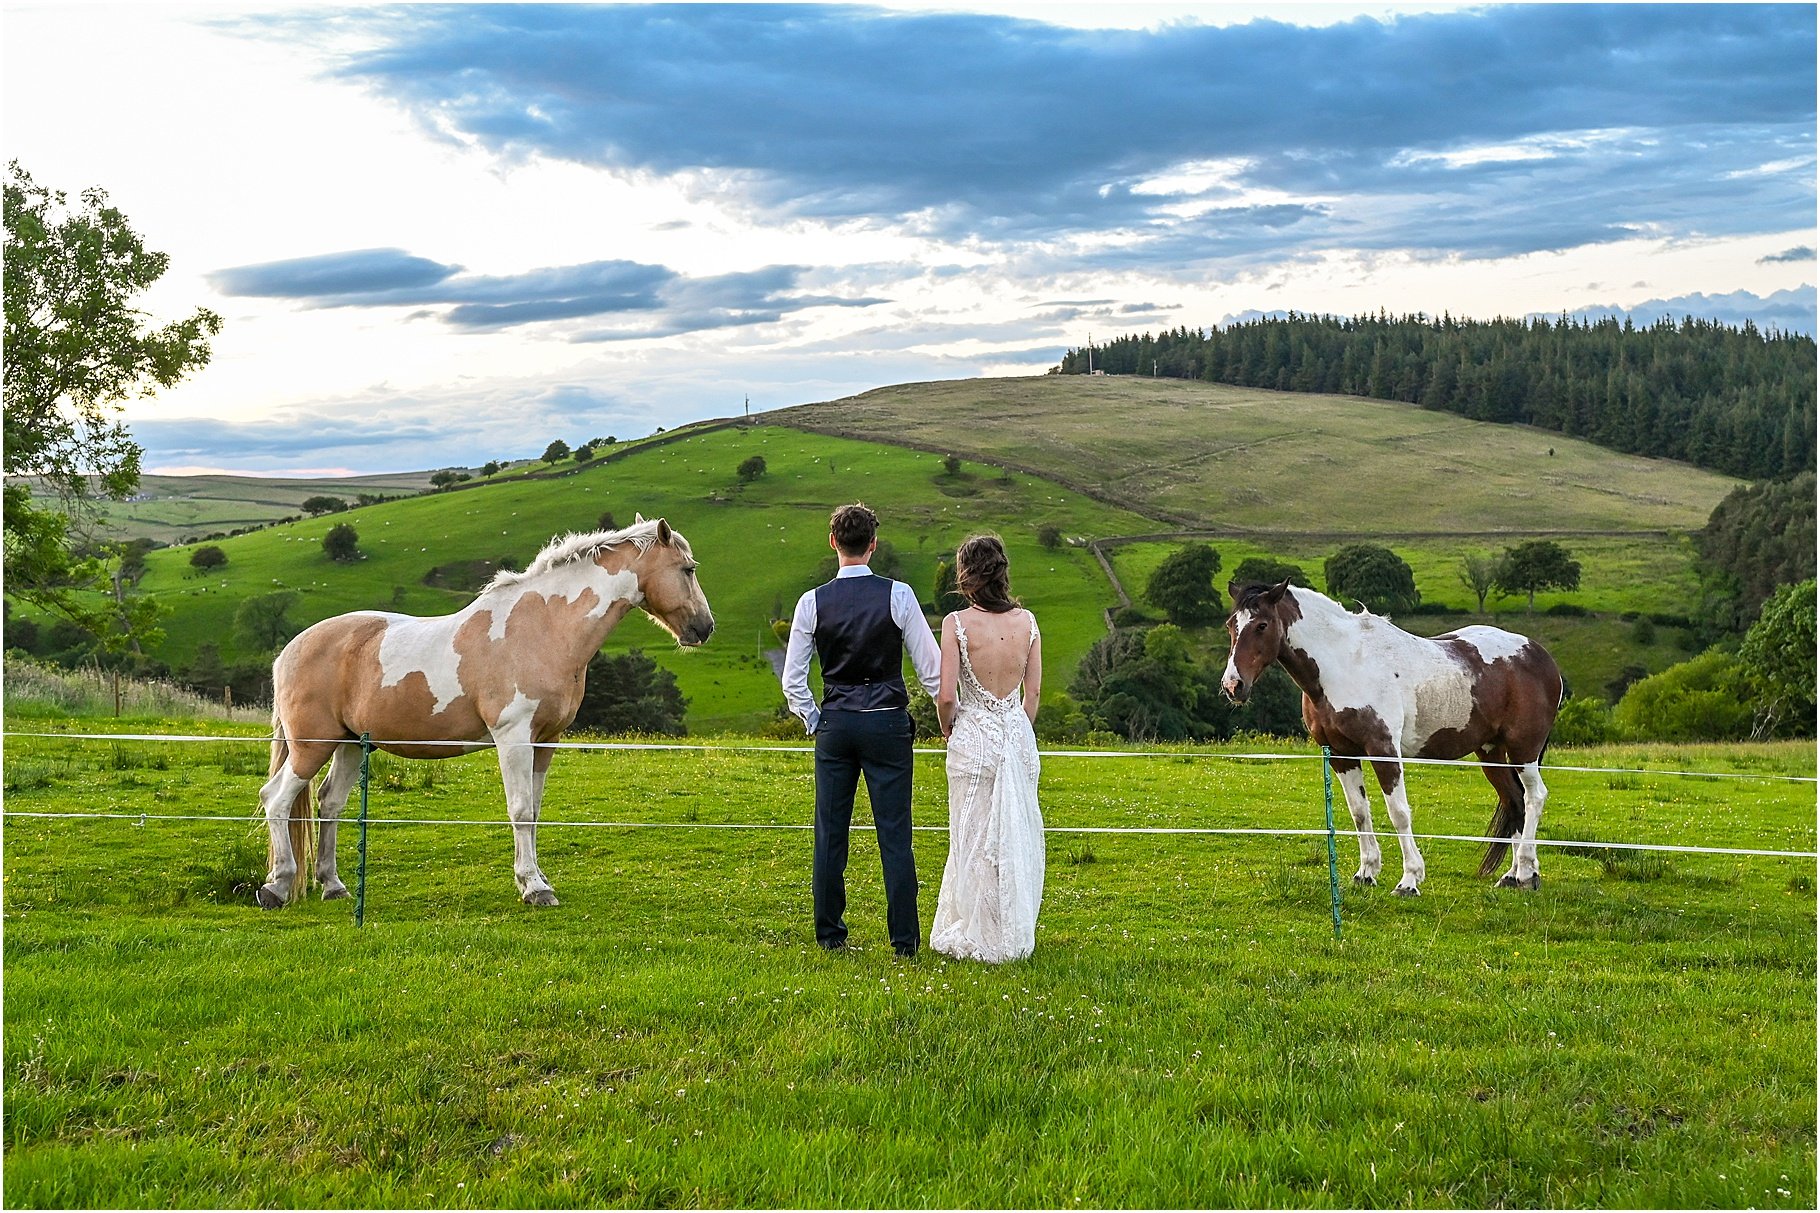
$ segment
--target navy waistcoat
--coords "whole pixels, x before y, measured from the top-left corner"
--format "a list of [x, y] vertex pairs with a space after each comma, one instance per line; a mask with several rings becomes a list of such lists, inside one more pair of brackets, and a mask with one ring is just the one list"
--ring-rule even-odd
[[908, 707], [908, 692], [902, 676], [903, 633], [891, 616], [892, 580], [871, 574], [863, 577], [836, 578], [815, 590], [817, 617], [814, 640], [822, 671], [823, 691], [822, 710], [860, 711]]

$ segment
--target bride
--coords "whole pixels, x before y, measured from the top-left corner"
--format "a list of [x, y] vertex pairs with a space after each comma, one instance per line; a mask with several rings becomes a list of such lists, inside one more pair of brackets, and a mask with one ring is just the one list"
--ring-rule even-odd
[[941, 642], [941, 681], [936, 703], [944, 736], [948, 738], [946, 765], [950, 806], [950, 845], [929, 945], [945, 955], [995, 963], [1027, 956], [1033, 951], [1045, 866], [1043, 825], [1037, 799], [1039, 764], [1033, 727], [1041, 684], [1041, 644], [1035, 617], [1011, 597], [1007, 555], [998, 536], [982, 535], [967, 539], [955, 555], [958, 589], [971, 605], [944, 618]]

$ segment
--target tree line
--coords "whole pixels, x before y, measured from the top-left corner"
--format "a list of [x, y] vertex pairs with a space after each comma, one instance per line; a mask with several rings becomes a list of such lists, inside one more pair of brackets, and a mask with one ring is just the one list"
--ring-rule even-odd
[[1815, 468], [1816, 347], [1812, 337], [1690, 318], [1638, 328], [1630, 320], [1468, 319], [1380, 313], [1349, 318], [1294, 313], [1243, 321], [1209, 330], [1183, 327], [1068, 351], [1052, 373], [1077, 374], [1093, 369], [1111, 374], [1168, 376], [1263, 388], [1397, 400], [1478, 420], [1532, 425], [1629, 453], [1680, 460], [1745, 479], [1780, 479]]

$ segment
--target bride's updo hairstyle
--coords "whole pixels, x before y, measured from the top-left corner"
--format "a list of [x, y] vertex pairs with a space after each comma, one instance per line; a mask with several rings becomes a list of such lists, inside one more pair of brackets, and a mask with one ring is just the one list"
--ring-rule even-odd
[[969, 538], [959, 548], [956, 555], [957, 590], [974, 606], [990, 613], [1005, 613], [1018, 607], [1022, 604], [1010, 594], [1008, 557], [1001, 541], [996, 535], [984, 534]]

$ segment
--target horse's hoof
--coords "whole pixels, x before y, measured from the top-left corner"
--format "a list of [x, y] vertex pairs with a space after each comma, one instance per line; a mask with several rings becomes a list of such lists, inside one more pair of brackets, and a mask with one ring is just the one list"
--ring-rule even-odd
[[273, 910], [281, 908], [285, 903], [285, 899], [272, 890], [271, 885], [261, 885], [256, 892], [257, 903], [264, 909]]
[[1540, 886], [1540, 880], [1539, 873], [1520, 879], [1508, 873], [1497, 882], [1495, 887], [1515, 889], [1527, 891], [1537, 891]]
[[1419, 887], [1414, 885], [1407, 885], [1399, 884], [1394, 890], [1395, 895], [1401, 897], [1416, 897], [1420, 895]]
[[559, 905], [559, 901], [552, 890], [546, 888], [534, 890], [525, 894], [522, 899], [526, 905], [537, 907], [553, 907]]
[[343, 884], [336, 884], [332, 886], [324, 886], [322, 893], [322, 900], [327, 901], [346, 899], [351, 896], [349, 891]]
[[1361, 873], [1354, 876], [1353, 883], [1355, 887], [1376, 887], [1377, 883], [1377, 879], [1373, 876], [1366, 875]]

